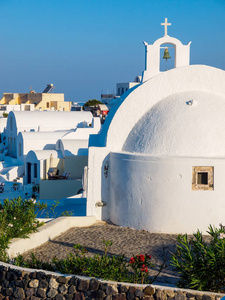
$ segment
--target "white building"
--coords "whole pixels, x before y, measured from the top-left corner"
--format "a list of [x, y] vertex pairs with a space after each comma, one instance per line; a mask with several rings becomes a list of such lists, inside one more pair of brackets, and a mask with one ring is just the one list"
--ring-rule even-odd
[[[91, 123], [85, 121], [78, 124], [74, 130], [66, 131], [42, 132], [29, 132], [19, 133], [18, 138], [18, 149], [21, 151], [25, 161], [24, 168], [24, 184], [39, 184], [40, 189], [40, 199], [59, 199], [75, 195], [82, 189], [82, 178], [85, 166], [87, 166], [88, 160], [88, 150], [89, 134], [98, 134], [101, 128], [100, 118], [92, 118]], [[56, 172], [54, 180], [50, 180], [48, 174], [53, 168]], [[35, 137], [38, 142], [38, 147], [35, 143]], [[20, 152], [17, 156], [20, 157]]]
[[85, 112], [47, 111], [35, 111], [26, 112], [17, 111], [19, 112], [11, 111], [8, 116], [7, 123], [5, 131], [6, 139], [8, 147], [8, 155], [13, 157], [17, 157], [17, 139], [19, 132], [51, 132], [55, 131], [60, 130], [66, 131], [73, 130], [78, 127], [86, 126], [86, 124], [92, 124], [92, 114], [89, 112]]
[[33, 132], [26, 132], [28, 131], [18, 133], [17, 142], [17, 159], [21, 162], [23, 163], [25, 158], [27, 154], [30, 150], [55, 150], [57, 140], [65, 135], [70, 131], [67, 130], [57, 130], [59, 131], [55, 131]]
[[[202, 65], [189, 66], [190, 44], [184, 45], [178, 40], [167, 35], [167, 29], [165, 35], [152, 45], [145, 43], [146, 55], [146, 68], [143, 74], [143, 82], [123, 97], [121, 105], [111, 110], [99, 135], [91, 136], [89, 149], [88, 178], [87, 215], [96, 215], [98, 219], [109, 220], [118, 225], [147, 230], [151, 232], [172, 233], [193, 233], [198, 229], [205, 232], [210, 224], [217, 226], [225, 221], [225, 133], [225, 71]], [[160, 72], [160, 48], [165, 44], [171, 44], [175, 49], [175, 68], [165, 72]], [[166, 18], [165, 29], [168, 24]]]
[[115, 106], [119, 105], [121, 101], [120, 98], [124, 93], [136, 86], [140, 84], [142, 80], [142, 76], [136, 76], [133, 82], [117, 83], [116, 86], [116, 94], [101, 94], [101, 102], [102, 102], [107, 105], [107, 106], [110, 110], [113, 106]]
[[116, 96], [120, 96], [124, 94], [127, 91], [137, 85], [140, 84], [141, 80], [141, 76], [136, 76], [134, 80], [134, 82], [118, 83], [117, 82], [116, 87], [117, 93], [116, 91]]

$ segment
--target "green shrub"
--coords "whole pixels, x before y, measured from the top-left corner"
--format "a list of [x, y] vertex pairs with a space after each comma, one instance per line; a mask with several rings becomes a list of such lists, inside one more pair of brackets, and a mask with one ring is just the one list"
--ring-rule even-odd
[[[26, 267], [39, 268], [57, 271], [66, 274], [70, 274], [83, 275], [92, 277], [96, 277], [108, 280], [112, 280], [121, 282], [152, 283], [157, 277], [162, 269], [162, 265], [156, 277], [150, 278], [149, 273], [151, 266], [150, 261], [151, 257], [148, 255], [139, 255], [132, 257], [130, 261], [125, 259], [124, 255], [108, 255], [108, 250], [112, 243], [113, 242], [103, 240], [104, 246], [105, 247], [103, 255], [95, 255], [92, 257], [87, 257], [86, 254], [88, 253], [87, 249], [79, 244], [74, 245], [75, 254], [70, 253], [65, 259], [59, 259], [54, 257], [51, 263], [46, 263], [37, 259], [34, 254], [31, 254], [31, 259], [25, 260], [21, 255], [15, 259], [15, 264], [19, 266]], [[135, 266], [131, 266], [131, 260], [135, 258], [140, 258]], [[140, 261], [142, 257], [144, 257], [144, 261]]]
[[86, 102], [83, 106], [83, 108], [91, 106], [94, 106], [98, 104], [104, 104], [100, 101], [95, 99], [90, 99], [90, 100]]
[[37, 203], [34, 203], [31, 199], [25, 200], [19, 197], [19, 198], [11, 200], [7, 199], [4, 200], [3, 204], [0, 204], [0, 261], [7, 261], [7, 257], [6, 250], [9, 246], [10, 240], [14, 238], [27, 238], [30, 233], [37, 231], [38, 227], [42, 226], [45, 223], [41, 223], [35, 218], [41, 206]]
[[221, 225], [219, 229], [213, 228], [210, 224], [208, 233], [209, 233], [212, 239], [208, 242], [204, 241], [202, 234], [199, 230], [195, 233], [193, 238], [188, 239], [187, 234], [183, 235], [179, 235], [177, 239], [179, 244], [177, 246], [176, 252], [172, 256], [172, 265], [174, 266], [181, 276], [181, 280], [179, 281], [178, 286], [183, 288], [187, 288], [217, 292], [225, 292], [225, 234], [224, 227]]

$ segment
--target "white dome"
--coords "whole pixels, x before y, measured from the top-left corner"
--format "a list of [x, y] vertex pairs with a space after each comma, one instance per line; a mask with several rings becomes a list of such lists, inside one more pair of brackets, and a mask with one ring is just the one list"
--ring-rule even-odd
[[123, 147], [123, 151], [147, 154], [154, 156], [177, 156], [200, 157], [221, 157], [225, 156], [225, 98], [211, 93], [199, 91], [189, 91], [171, 95], [154, 105], [135, 125], [128, 136]]

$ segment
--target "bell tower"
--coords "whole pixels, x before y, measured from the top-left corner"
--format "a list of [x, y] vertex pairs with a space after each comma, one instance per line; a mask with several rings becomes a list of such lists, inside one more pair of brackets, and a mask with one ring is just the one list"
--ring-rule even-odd
[[171, 37], [167, 34], [167, 27], [171, 25], [172, 24], [167, 22], [167, 18], [165, 18], [165, 22], [160, 24], [164, 26], [164, 36], [155, 41], [152, 45], [145, 42], [146, 41], [143, 42], [145, 46], [145, 70], [143, 73], [142, 80], [143, 82], [160, 73], [160, 48], [166, 48], [161, 46], [164, 44], [172, 44], [175, 49], [174, 54], [175, 52], [175, 68], [189, 65], [190, 63], [190, 46], [191, 42], [190, 41], [187, 45], [183, 45], [177, 38]]

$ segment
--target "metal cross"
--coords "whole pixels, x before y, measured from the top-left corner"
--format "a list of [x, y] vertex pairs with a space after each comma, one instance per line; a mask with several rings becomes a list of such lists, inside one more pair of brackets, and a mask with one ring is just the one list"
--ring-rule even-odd
[[164, 33], [165, 37], [167, 34], [167, 26], [170, 26], [171, 24], [172, 23], [167, 23], [167, 18], [165, 18], [165, 23], [161, 23], [161, 26], [162, 24], [165, 28], [164, 27], [165, 31], [165, 35]]

